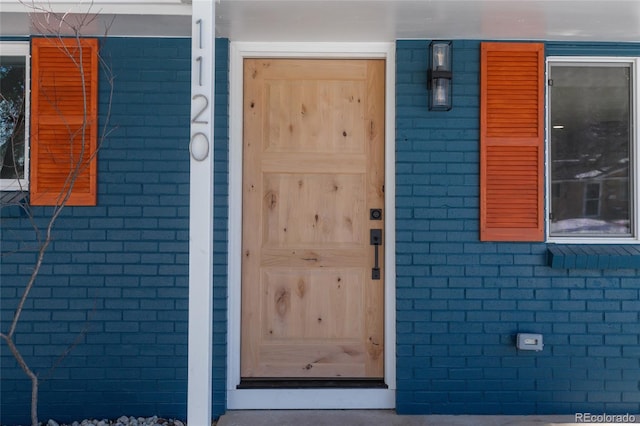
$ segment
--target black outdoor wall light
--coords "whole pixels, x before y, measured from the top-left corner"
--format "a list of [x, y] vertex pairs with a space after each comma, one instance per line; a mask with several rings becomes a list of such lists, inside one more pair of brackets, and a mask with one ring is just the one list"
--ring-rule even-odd
[[429, 92], [429, 109], [436, 111], [449, 111], [452, 107], [452, 41], [432, 41], [429, 46], [429, 67], [427, 73], [427, 84]]

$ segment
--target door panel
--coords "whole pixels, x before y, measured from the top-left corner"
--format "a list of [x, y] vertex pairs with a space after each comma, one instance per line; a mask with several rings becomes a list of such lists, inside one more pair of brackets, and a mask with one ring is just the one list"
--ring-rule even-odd
[[[384, 60], [244, 59], [243, 223], [241, 377], [246, 378], [382, 378], [384, 374], [383, 298], [384, 280], [371, 278], [375, 249], [370, 243], [370, 228], [384, 229], [384, 220], [370, 220], [369, 209], [384, 207]], [[383, 250], [381, 245], [377, 260], [382, 270]]]

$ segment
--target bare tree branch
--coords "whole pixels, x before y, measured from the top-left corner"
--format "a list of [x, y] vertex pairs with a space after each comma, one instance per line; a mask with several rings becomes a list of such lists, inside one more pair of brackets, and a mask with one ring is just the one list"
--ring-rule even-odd
[[[89, 152], [87, 130], [89, 126], [99, 126], [98, 117], [94, 123], [89, 116], [89, 102], [87, 88], [87, 73], [81, 38], [83, 31], [96, 21], [99, 13], [91, 13], [93, 2], [89, 5], [86, 13], [76, 14], [69, 10], [63, 13], [56, 13], [51, 3], [22, 0], [19, 1], [31, 10], [32, 24], [49, 37], [60, 39], [70, 32], [75, 42], [72, 48], [78, 52], [72, 52], [66, 44], [60, 43], [66, 57], [71, 60], [79, 73], [82, 90], [83, 119], [79, 129], [75, 129], [66, 121], [56, 102], [55, 92], [50, 100], [52, 108], [57, 111], [68, 132], [69, 160], [72, 166], [51, 209], [44, 226], [39, 225], [34, 211], [29, 203], [22, 202], [18, 203], [28, 219], [34, 233], [35, 247], [24, 246], [21, 248], [36, 249], [36, 258], [32, 270], [24, 286], [7, 332], [0, 332], [0, 338], [4, 340], [20, 367], [31, 381], [31, 426], [38, 426], [38, 417], [37, 413], [39, 382], [38, 374], [31, 369], [16, 344], [14, 338], [28, 299], [36, 283], [44, 262], [45, 256], [54, 239], [53, 232], [57, 221], [66, 207], [78, 178], [92, 162], [106, 139], [114, 129], [109, 126], [111, 115], [114, 81], [114, 76], [111, 69], [99, 53], [98, 57], [100, 71], [106, 78], [109, 90], [107, 98], [106, 111], [102, 112], [104, 120], [99, 133], [96, 149]], [[75, 339], [58, 357], [49, 371], [47, 378], [51, 377], [56, 368], [84, 338], [89, 328], [89, 316], [85, 326]], [[74, 153], [75, 143], [79, 144], [79, 154]], [[16, 130], [20, 124], [17, 120], [13, 125]], [[20, 185], [20, 192], [28, 191]], [[113, 22], [105, 28], [107, 32]], [[17, 168], [15, 175], [19, 176]]]

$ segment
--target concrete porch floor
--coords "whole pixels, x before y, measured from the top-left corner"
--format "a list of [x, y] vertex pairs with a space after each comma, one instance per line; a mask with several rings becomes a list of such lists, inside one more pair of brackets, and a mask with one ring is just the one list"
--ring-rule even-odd
[[[229, 411], [218, 419], [217, 426], [535, 426], [562, 426], [577, 425], [575, 416], [571, 415], [555, 416], [551, 415], [513, 416], [477, 415], [397, 415], [393, 410], [248, 410], [246, 411]], [[612, 425], [617, 423], [600, 423], [599, 425]]]

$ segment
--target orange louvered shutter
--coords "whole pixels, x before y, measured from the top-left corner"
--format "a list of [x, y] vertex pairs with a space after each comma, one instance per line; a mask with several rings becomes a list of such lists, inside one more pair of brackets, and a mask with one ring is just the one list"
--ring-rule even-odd
[[539, 43], [481, 43], [481, 75], [480, 200], [480, 240], [485, 241], [544, 241], [544, 45]]
[[67, 205], [95, 205], [97, 189], [97, 120], [98, 44], [96, 39], [54, 38], [36, 38], [32, 40], [31, 148], [30, 202], [34, 205], [60, 205], [68, 194]]

